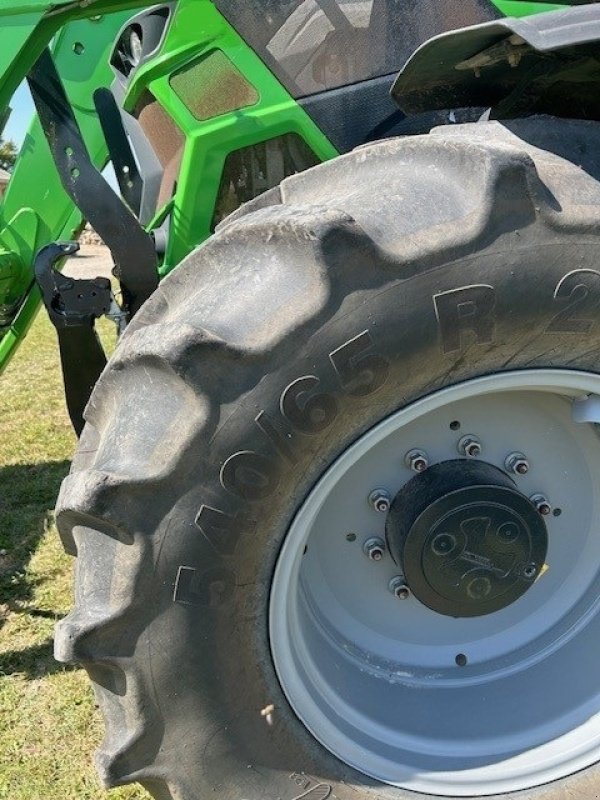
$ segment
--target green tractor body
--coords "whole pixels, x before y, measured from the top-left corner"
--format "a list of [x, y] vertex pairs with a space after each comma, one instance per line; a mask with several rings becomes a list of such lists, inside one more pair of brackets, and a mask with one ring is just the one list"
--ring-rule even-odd
[[[276, 185], [285, 176], [380, 137], [425, 131], [443, 117], [431, 117], [404, 126], [389, 93], [394, 76], [417, 47], [444, 31], [510, 16], [523, 16], [558, 9], [564, 5], [516, 0], [470, 0], [464, 3], [413, 2], [349, 3], [347, 12], [336, 3], [245, 3], [184, 0], [139, 11], [147, 2], [51, 3], [31, 0], [26, 3], [4, 3], [1, 9], [0, 108], [8, 108], [13, 94], [48, 45], [92, 163], [100, 171], [111, 157], [93, 98], [98, 87], [112, 87], [124, 115], [138, 128], [143, 150], [142, 179], [146, 181], [144, 205], [134, 209], [147, 232], [162, 228], [158, 272], [163, 277], [212, 232], [218, 222], [242, 203]], [[84, 219], [72, 196], [65, 191], [38, 119], [33, 120], [0, 210], [0, 371], [5, 367], [40, 306], [40, 294], [34, 279], [33, 258], [46, 243], [76, 237]]]

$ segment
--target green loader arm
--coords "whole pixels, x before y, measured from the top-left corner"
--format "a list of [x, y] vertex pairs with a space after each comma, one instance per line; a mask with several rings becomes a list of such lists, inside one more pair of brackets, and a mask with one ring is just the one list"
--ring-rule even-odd
[[[110, 48], [118, 31], [140, 2], [100, 3], [94, 11], [95, 20], [83, 19], [80, 5], [69, 2], [53, 3], [30, 0], [26, 3], [11, 4], [0, 9], [0, 108], [7, 108], [14, 92], [53, 37], [57, 37], [53, 48], [54, 58], [94, 163], [101, 169], [107, 158], [105, 141], [92, 102], [93, 88], [111, 83], [111, 74], [108, 62]], [[35, 116], [27, 134], [0, 210], [0, 331], [3, 322], [13, 322], [0, 335], [0, 372], [4, 368], [32, 322], [39, 307], [40, 296], [33, 277], [33, 258], [39, 248], [56, 239], [72, 239], [83, 225], [81, 214], [63, 189], [39, 122]], [[83, 52], [77, 52], [76, 43], [85, 43]]]

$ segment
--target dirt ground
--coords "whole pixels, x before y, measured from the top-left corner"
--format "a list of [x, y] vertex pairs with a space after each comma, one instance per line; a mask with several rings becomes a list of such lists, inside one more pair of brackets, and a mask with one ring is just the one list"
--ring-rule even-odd
[[78, 278], [111, 277], [112, 262], [109, 250], [103, 245], [94, 245], [82, 244], [80, 250], [76, 255], [69, 259], [63, 271], [63, 273], [71, 277]]

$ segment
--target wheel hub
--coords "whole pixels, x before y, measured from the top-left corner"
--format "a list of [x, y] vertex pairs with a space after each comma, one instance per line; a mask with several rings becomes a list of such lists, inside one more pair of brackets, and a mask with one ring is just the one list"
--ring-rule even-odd
[[[570, 775], [600, 761], [600, 691], [596, 658], [600, 636], [600, 484], [600, 441], [591, 422], [598, 420], [599, 376], [580, 372], [534, 369], [488, 375], [437, 391], [399, 410], [359, 437], [325, 472], [299, 507], [279, 554], [271, 591], [269, 636], [276, 670], [289, 703], [311, 734], [338, 759], [372, 779], [415, 792], [444, 797], [494, 796], [531, 789]], [[445, 610], [451, 609], [462, 586], [460, 576], [472, 568], [471, 576], [489, 579], [473, 584], [464, 602], [474, 608], [478, 593], [508, 603], [511, 578], [524, 594], [495, 613], [454, 618], [425, 604], [427, 585]], [[423, 498], [405, 524], [405, 536], [390, 529], [402, 504], [394, 499], [419, 474]], [[418, 519], [433, 505], [435, 514], [416, 545], [415, 563], [426, 589], [421, 591], [410, 567], [409, 540], [419, 531]], [[430, 553], [451, 569], [463, 564], [459, 577], [445, 584], [445, 569], [434, 572], [426, 557]], [[510, 545], [490, 545], [506, 521], [516, 525]], [[446, 462], [461, 458], [458, 485], [449, 482]], [[490, 519], [490, 525], [465, 524], [459, 510], [465, 505], [470, 517]], [[536, 563], [535, 575], [526, 581], [517, 567]], [[430, 549], [439, 533], [455, 537], [434, 542], [440, 557]], [[452, 546], [463, 557], [452, 561], [446, 550]], [[479, 440], [480, 453], [464, 445]], [[456, 533], [470, 538], [463, 547]], [[483, 487], [483, 500], [472, 487]]]
[[488, 463], [458, 459], [434, 465], [405, 484], [395, 496], [386, 523], [386, 537], [390, 553], [404, 574], [408, 586], [416, 598], [436, 612], [456, 618], [482, 616], [507, 607], [521, 597], [534, 583], [545, 563], [548, 545], [548, 536], [544, 520], [526, 496], [519, 492], [514, 481], [498, 468]]

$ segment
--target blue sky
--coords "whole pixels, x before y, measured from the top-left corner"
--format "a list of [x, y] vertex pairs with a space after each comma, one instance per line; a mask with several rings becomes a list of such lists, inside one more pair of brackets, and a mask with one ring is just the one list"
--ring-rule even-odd
[[10, 104], [12, 109], [11, 115], [4, 131], [3, 138], [13, 140], [17, 146], [20, 146], [28, 129], [33, 111], [33, 103], [26, 84], [23, 84], [14, 95]]
[[[32, 116], [34, 112], [34, 105], [27, 84], [23, 83], [19, 88], [13, 97], [10, 104], [12, 112], [4, 131], [2, 138], [6, 140], [11, 140], [20, 148], [29, 127]], [[117, 182], [111, 165], [109, 162], [103, 173], [111, 186], [115, 189], [117, 188]]]

